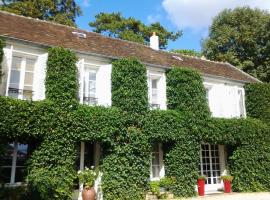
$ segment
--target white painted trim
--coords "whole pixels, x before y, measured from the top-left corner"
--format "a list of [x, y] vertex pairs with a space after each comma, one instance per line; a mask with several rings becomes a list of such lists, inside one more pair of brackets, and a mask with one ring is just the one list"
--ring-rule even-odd
[[8, 71], [7, 81], [6, 88], [6, 96], [8, 96], [8, 90], [10, 82], [11, 70], [12, 61], [13, 55], [13, 45], [11, 45], [10, 52], [11, 52], [9, 56], [11, 57], [9, 58], [7, 58], [7, 62], [8, 60], [7, 64], [8, 66], [7, 65]]
[[14, 145], [13, 153], [12, 162], [11, 175], [10, 180], [10, 184], [15, 184], [16, 169], [17, 155], [18, 147], [18, 143], [16, 142], [13, 143]]

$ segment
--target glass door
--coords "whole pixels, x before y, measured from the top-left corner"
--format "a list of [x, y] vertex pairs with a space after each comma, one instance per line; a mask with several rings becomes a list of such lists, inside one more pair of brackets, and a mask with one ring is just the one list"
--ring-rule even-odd
[[221, 174], [222, 170], [221, 161], [220, 150], [219, 145], [203, 144], [201, 146], [201, 166], [200, 164], [201, 175], [207, 176], [206, 177], [206, 182], [205, 180], [206, 185], [205, 187], [206, 191], [216, 191], [220, 188], [222, 188], [221, 179]]

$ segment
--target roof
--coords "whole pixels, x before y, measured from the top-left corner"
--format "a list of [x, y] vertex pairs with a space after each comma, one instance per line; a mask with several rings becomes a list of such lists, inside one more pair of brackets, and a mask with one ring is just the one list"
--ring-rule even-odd
[[[156, 66], [170, 67], [172, 66], [192, 68], [207, 76], [215, 76], [243, 82], [257, 82], [258, 80], [251, 76], [227, 63], [216, 62], [188, 56], [181, 55], [159, 50], [159, 51], [151, 49], [150, 47], [132, 42], [122, 40], [103, 36], [99, 34], [54, 23], [26, 17], [20, 16], [2, 11], [0, 11], [0, 36], [26, 41], [47, 46], [60, 46], [77, 51], [100, 55], [113, 58], [134, 57], [138, 58], [143, 63]], [[71, 32], [84, 33], [87, 38], [79, 37]]]

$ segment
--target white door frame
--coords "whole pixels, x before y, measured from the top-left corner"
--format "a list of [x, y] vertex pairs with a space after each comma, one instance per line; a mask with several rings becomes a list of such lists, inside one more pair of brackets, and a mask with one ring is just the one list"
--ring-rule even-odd
[[[209, 149], [209, 159], [210, 163], [211, 177], [211, 184], [205, 184], [205, 192], [209, 192], [209, 193], [217, 191], [220, 189], [224, 188], [221, 180], [220, 183], [216, 184], [213, 183], [213, 171], [212, 166], [213, 168], [212, 161], [211, 148], [211, 144], [202, 144], [204, 145], [208, 145]], [[224, 145], [218, 145], [219, 158], [220, 172], [220, 176], [225, 174], [226, 173], [225, 166], [225, 160]], [[200, 151], [200, 165], [201, 175], [203, 175], [203, 167], [202, 162], [203, 164], [202, 155], [202, 148]]]

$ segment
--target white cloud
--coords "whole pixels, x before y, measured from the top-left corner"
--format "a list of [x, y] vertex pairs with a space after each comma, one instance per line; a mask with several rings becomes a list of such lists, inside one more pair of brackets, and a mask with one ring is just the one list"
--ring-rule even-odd
[[206, 29], [210, 24], [211, 26], [212, 18], [215, 16], [221, 11], [226, 8], [234, 8], [238, 6], [249, 6], [253, 8], [258, 8], [266, 10], [270, 10], [270, 0], [163, 0], [162, 5], [166, 12], [171, 22], [177, 26], [177, 28], [181, 29], [185, 28], [189, 28], [195, 31], [201, 31]]

